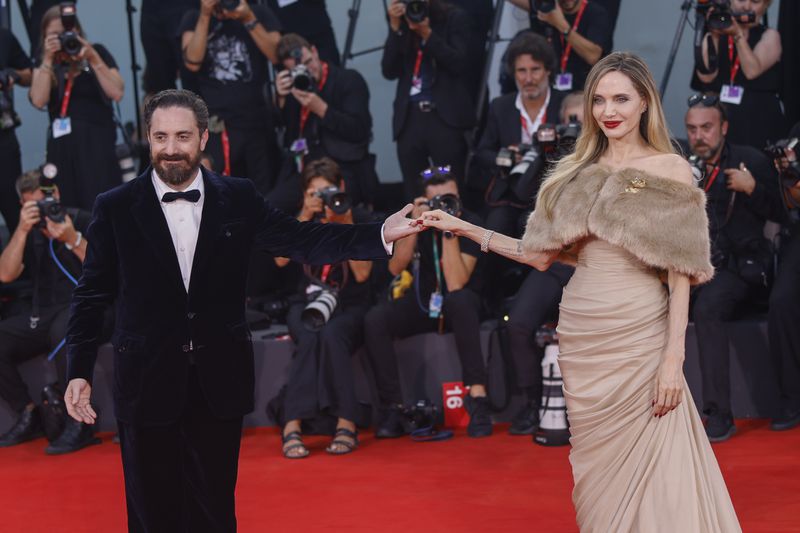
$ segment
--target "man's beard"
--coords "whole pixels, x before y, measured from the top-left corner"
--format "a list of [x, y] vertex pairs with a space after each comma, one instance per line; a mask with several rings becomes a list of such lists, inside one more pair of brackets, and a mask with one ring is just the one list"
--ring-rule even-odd
[[[194, 158], [187, 154], [183, 153], [168, 155], [161, 155], [153, 158], [153, 165], [159, 178], [168, 185], [177, 186], [181, 185], [192, 179], [196, 176], [200, 165], [201, 153], [198, 151]], [[182, 161], [186, 163], [185, 165], [163, 164], [164, 161]]]
[[546, 88], [540, 85], [534, 85], [534, 86], [522, 89], [523, 100], [534, 100], [540, 98], [545, 92]]
[[714, 158], [718, 153], [722, 145], [723, 141], [721, 140], [716, 146], [712, 147], [707, 144], [703, 143], [695, 144], [692, 148], [692, 152], [701, 157], [703, 160], [708, 161]]

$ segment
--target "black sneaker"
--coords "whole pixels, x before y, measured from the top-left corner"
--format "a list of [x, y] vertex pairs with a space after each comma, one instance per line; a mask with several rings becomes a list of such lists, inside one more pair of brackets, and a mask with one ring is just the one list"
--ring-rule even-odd
[[45, 449], [45, 453], [49, 455], [56, 455], [69, 453], [77, 451], [88, 446], [101, 443], [101, 439], [94, 436], [94, 430], [93, 426], [74, 420], [70, 417], [67, 421], [64, 430], [60, 436]]
[[396, 438], [404, 436], [408, 433], [405, 423], [405, 418], [402, 411], [402, 407], [395, 405], [383, 409], [375, 433], [375, 438]]
[[492, 423], [488, 398], [484, 397], [475, 397], [467, 396], [465, 400], [465, 406], [470, 416], [470, 420], [467, 429], [467, 435], [474, 438], [485, 437], [492, 435]]
[[782, 431], [791, 429], [800, 425], [800, 409], [796, 411], [791, 411], [783, 408], [780, 415], [771, 421], [770, 429], [774, 431]]
[[712, 413], [708, 417], [706, 425], [706, 432], [710, 442], [722, 442], [727, 440], [736, 433], [736, 429], [732, 416], [729, 414]]
[[540, 420], [539, 415], [539, 406], [533, 402], [526, 402], [517, 413], [512, 420], [509, 430], [509, 434], [517, 436], [522, 435], [532, 435], [538, 429]]
[[21, 413], [13, 426], [4, 434], [0, 438], [0, 447], [7, 447], [23, 443], [44, 436], [44, 433], [42, 425], [38, 406], [31, 409], [26, 409]]

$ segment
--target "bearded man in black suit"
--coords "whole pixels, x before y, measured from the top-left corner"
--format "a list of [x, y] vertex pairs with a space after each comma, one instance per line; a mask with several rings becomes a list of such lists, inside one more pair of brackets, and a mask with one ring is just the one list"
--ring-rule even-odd
[[223, 177], [200, 167], [200, 157], [208, 138], [208, 110], [204, 102], [190, 91], [168, 90], [153, 96], [144, 110], [153, 167], [134, 180], [98, 196], [87, 234], [88, 248], [81, 279], [74, 292], [68, 331], [68, 389], [64, 398], [71, 417], [92, 424], [97, 416], [90, 403], [92, 377], [104, 309], [115, 304], [114, 359], [114, 400], [121, 446], [130, 532], [226, 531], [236, 531], [234, 496], [243, 416], [254, 408], [254, 363], [250, 335], [244, 316], [245, 287], [249, 257], [253, 247], [304, 263], [331, 264], [350, 259], [369, 260], [388, 256], [392, 242], [421, 229], [406, 218], [410, 205], [381, 223], [354, 225], [303, 223], [269, 206], [257, 193], [251, 180]]

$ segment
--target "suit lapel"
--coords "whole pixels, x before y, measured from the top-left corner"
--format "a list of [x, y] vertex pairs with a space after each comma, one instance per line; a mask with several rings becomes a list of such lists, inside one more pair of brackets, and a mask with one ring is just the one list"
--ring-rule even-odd
[[213, 252], [214, 243], [218, 236], [220, 229], [228, 204], [228, 199], [224, 193], [221, 182], [219, 177], [203, 169], [202, 171], [204, 183], [205, 197], [200, 227], [191, 272], [189, 292], [191, 293], [198, 280], [198, 275]]
[[168, 275], [172, 278], [178, 289], [185, 294], [185, 290], [175, 249], [164, 214], [152, 183], [151, 169], [148, 169], [138, 180], [137, 201], [130, 207], [134, 219], [144, 234], [154, 254], [163, 265]]

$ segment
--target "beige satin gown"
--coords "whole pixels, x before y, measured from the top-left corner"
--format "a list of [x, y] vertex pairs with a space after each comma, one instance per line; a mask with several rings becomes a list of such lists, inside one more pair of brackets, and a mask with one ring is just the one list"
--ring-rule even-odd
[[682, 401], [677, 408], [661, 418], [653, 417], [654, 381], [665, 341], [668, 311], [668, 294], [655, 272], [625, 250], [595, 238], [589, 238], [580, 251], [576, 271], [563, 293], [558, 328], [561, 352], [559, 358], [572, 436], [570, 458], [574, 479], [573, 499], [581, 532], [614, 533], [628, 532], [651, 533], [740, 532], [740, 527], [720, 470], [685, 381]]

